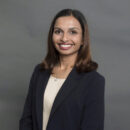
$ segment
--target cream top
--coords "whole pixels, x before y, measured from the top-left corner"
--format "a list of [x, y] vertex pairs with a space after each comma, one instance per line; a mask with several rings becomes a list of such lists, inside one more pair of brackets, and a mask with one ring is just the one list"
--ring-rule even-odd
[[45, 89], [44, 95], [43, 106], [43, 121], [42, 130], [46, 130], [46, 128], [48, 121], [52, 106], [55, 98], [58, 92], [65, 80], [66, 79], [56, 78], [51, 75], [50, 76], [50, 77], [48, 81], [47, 85]]

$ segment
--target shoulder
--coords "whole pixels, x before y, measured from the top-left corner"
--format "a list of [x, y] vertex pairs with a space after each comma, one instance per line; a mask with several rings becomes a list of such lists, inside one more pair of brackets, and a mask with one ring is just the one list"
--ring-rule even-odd
[[84, 85], [87, 87], [84, 87], [88, 89], [87, 90], [89, 89], [91, 91], [96, 91], [94, 92], [102, 91], [103, 90], [104, 92], [105, 84], [105, 77], [100, 73], [95, 70], [92, 71], [87, 73], [84, 73], [83, 83], [87, 85]]
[[[103, 99], [105, 90], [105, 77], [100, 73], [94, 70], [95, 71], [92, 71], [88, 73], [87, 72], [84, 76], [84, 83], [85, 85], [84, 90], [86, 94], [87, 95], [92, 99], [96, 98], [99, 99]], [[87, 81], [88, 79], [88, 83]], [[86, 81], [86, 85], [85, 83]]]
[[87, 79], [93, 81], [94, 80], [105, 81], [105, 77], [99, 72], [98, 72], [95, 70], [93, 70], [93, 71], [85, 73], [84, 72], [84, 77], [87, 81]]
[[33, 71], [34, 73], [39, 72], [43, 69], [42, 68], [41, 63], [39, 63], [35, 65]]
[[41, 64], [42, 63], [39, 63], [34, 66], [33, 71], [32, 73], [33, 77], [38, 77], [40, 75], [45, 73], [46, 74], [50, 73], [50, 70], [44, 69], [43, 68]]
[[38, 65], [37, 63], [34, 67], [33, 66], [32, 77], [36, 77], [40, 71], [41, 70], [41, 66], [39, 62]]

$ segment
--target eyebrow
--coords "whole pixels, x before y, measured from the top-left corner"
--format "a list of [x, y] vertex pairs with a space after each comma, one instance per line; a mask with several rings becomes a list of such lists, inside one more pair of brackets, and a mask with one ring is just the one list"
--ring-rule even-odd
[[[72, 27], [68, 29], [76, 29], [80, 30], [80, 29], [76, 27]], [[54, 29], [61, 29], [62, 30], [60, 27], [55, 26]]]

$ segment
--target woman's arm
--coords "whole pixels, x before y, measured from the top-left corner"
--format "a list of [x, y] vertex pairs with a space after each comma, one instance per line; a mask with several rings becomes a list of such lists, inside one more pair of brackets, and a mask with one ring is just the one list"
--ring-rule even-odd
[[32, 130], [32, 125], [33, 127], [32, 120], [32, 91], [34, 84], [36, 78], [38, 65], [37, 65], [34, 70], [33, 72], [30, 80], [29, 87], [27, 95], [24, 106], [23, 112], [19, 122], [19, 130]]
[[83, 113], [83, 117], [81, 123], [81, 130], [104, 130], [104, 98], [105, 82], [105, 78], [103, 76], [99, 76], [99, 74], [93, 81], [91, 84], [90, 82], [91, 86], [90, 84], [89, 90], [86, 96], [85, 100], [85, 104]]

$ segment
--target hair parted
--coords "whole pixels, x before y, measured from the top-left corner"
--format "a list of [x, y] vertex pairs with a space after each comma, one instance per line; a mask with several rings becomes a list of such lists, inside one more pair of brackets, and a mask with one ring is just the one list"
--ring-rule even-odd
[[48, 37], [48, 47], [47, 54], [44, 60], [40, 63], [41, 67], [43, 70], [47, 69], [52, 70], [54, 66], [58, 64], [60, 61], [59, 54], [55, 48], [53, 42], [52, 37], [54, 29], [54, 26], [56, 21], [59, 17], [68, 16], [72, 16], [78, 20], [81, 26], [82, 30], [82, 38], [83, 44], [79, 50], [75, 64], [75, 65], [77, 72], [89, 72], [95, 70], [97, 70], [98, 66], [98, 64], [94, 61], [92, 59], [90, 49], [90, 38], [89, 34], [88, 25], [86, 20], [84, 16], [79, 10], [73, 9], [64, 9], [57, 13], [52, 22], [49, 30]]

